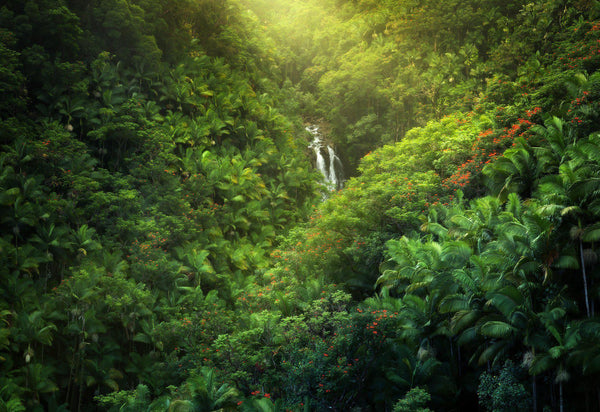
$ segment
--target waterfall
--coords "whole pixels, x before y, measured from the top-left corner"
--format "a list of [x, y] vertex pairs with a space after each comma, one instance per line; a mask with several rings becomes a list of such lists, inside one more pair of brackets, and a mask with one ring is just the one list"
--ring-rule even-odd
[[316, 156], [316, 166], [319, 171], [327, 178], [328, 175], [324, 158], [321, 153], [320, 146], [315, 146], [314, 149]]
[[332, 147], [328, 145], [327, 147], [330, 161], [328, 179], [332, 186], [337, 188], [338, 184], [338, 177], [336, 173], [336, 159], [339, 163], [339, 159], [335, 153]]
[[323, 176], [323, 182], [329, 191], [339, 190], [343, 185], [342, 164], [331, 145], [327, 145], [327, 150], [328, 162], [326, 162], [323, 152], [323, 141], [318, 126], [306, 126], [306, 130], [310, 132], [313, 137], [313, 139], [309, 146], [315, 152], [316, 162], [316, 168], [320, 171]]

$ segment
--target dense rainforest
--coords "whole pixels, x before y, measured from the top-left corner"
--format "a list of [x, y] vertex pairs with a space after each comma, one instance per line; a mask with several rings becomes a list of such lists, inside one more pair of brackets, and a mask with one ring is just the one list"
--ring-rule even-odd
[[[5, 0], [0, 7], [0, 411], [467, 411], [600, 411], [600, 190], [600, 1], [589, 0], [474, 1], [436, 0]], [[338, 154], [347, 176], [342, 188], [327, 186], [318, 170], [309, 132], [318, 126], [325, 144]]]

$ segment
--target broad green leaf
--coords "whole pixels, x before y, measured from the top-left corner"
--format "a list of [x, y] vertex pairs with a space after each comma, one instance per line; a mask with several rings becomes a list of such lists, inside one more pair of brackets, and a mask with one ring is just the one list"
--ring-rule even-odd
[[483, 335], [496, 338], [504, 338], [508, 337], [511, 333], [516, 332], [516, 328], [505, 322], [499, 321], [489, 321], [481, 325], [479, 332]]

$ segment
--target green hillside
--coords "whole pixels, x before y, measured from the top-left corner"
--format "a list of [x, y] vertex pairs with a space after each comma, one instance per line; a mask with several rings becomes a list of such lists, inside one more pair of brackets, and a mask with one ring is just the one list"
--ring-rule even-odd
[[[277, 0], [7, 0], [0, 8], [0, 411], [445, 411], [600, 410], [600, 340], [598, 246], [600, 229], [600, 3], [595, 1]], [[329, 191], [316, 168], [308, 125], [318, 125], [325, 143], [341, 157], [347, 179], [340, 190]]]

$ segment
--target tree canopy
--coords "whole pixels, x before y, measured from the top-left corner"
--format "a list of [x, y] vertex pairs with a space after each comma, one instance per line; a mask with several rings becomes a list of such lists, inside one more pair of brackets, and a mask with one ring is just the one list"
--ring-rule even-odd
[[[598, 410], [600, 368], [598, 342], [600, 206], [600, 4], [595, 1], [537, 0], [532, 1], [342, 0], [7, 0], [0, 9], [0, 409], [9, 411], [288, 410], [426, 411], [431, 410]], [[307, 125], [318, 125], [324, 140], [341, 158], [348, 178], [341, 189], [331, 192], [316, 169]]]

